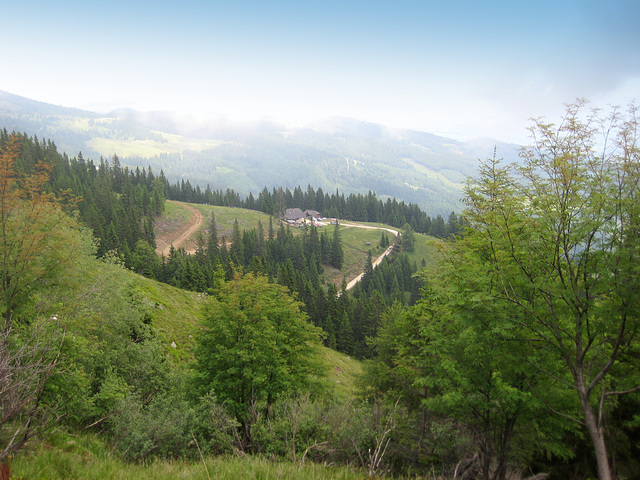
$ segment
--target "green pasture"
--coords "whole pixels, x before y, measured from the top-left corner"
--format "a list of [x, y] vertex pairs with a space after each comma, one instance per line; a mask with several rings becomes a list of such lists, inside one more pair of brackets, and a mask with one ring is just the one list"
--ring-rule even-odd
[[179, 153], [189, 150], [198, 152], [209, 149], [213, 149], [223, 143], [223, 141], [192, 138], [160, 132], [152, 132], [161, 136], [163, 141], [148, 139], [95, 137], [85, 143], [89, 146], [103, 156], [109, 157], [115, 153], [119, 156], [126, 157], [135, 157], [150, 158], [158, 155], [165, 154]]

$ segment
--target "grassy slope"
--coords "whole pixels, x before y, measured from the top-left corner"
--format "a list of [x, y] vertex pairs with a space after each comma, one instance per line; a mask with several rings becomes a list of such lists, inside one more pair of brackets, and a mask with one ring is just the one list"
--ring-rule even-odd
[[[145, 305], [147, 305], [153, 317], [153, 324], [158, 330], [164, 343], [167, 347], [171, 356], [180, 362], [189, 359], [191, 350], [194, 345], [194, 331], [197, 327], [198, 320], [204, 299], [201, 294], [184, 290], [139, 276], [132, 273], [132, 281], [137, 291], [141, 296]], [[175, 348], [171, 346], [175, 343]]]
[[410, 262], [415, 262], [419, 269], [424, 258], [426, 266], [433, 266], [438, 260], [440, 255], [439, 255], [437, 246], [438, 240], [432, 237], [423, 234], [415, 233], [415, 246], [413, 252], [406, 252]]
[[[303, 480], [340, 479], [348, 480], [362, 478], [362, 473], [347, 467], [331, 467], [309, 463], [300, 465], [285, 461], [273, 461], [252, 457], [207, 457], [204, 462], [191, 460], [153, 461], [143, 464], [127, 464], [110, 452], [103, 439], [92, 434], [70, 434], [58, 430], [44, 442], [32, 444], [11, 462], [12, 478], [33, 479], [84, 479], [89, 478], [112, 479], [206, 479], [210, 478], [221, 479], [256, 478], [283, 479], [295, 478]], [[125, 272], [141, 300], [153, 314], [153, 324], [157, 328], [169, 355], [177, 366], [186, 366], [190, 360], [201, 307], [206, 300], [200, 294], [183, 290], [145, 278], [131, 272]], [[341, 353], [322, 347], [321, 355], [326, 367], [328, 388], [340, 396], [351, 398], [356, 392], [356, 381], [362, 370], [362, 363]]]
[[[268, 232], [269, 220], [269, 215], [258, 211], [241, 208], [227, 207], [221, 207], [206, 205], [193, 204], [193, 206], [200, 210], [205, 218], [205, 228], [207, 228], [211, 217], [212, 211], [215, 215], [217, 232], [220, 239], [224, 236], [229, 240], [232, 236], [234, 223], [237, 218], [240, 231], [257, 229], [259, 221], [261, 222], [266, 236]], [[273, 226], [276, 231], [279, 226], [274, 218]]]

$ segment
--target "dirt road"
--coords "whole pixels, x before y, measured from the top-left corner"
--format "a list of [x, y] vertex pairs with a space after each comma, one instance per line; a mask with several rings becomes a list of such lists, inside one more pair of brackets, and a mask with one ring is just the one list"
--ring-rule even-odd
[[340, 223], [340, 226], [349, 227], [368, 229], [385, 230], [391, 233], [395, 236], [397, 237], [399, 233], [398, 231], [390, 228], [381, 227], [365, 225], [360, 225], [345, 223]]
[[[167, 202], [175, 203], [183, 206], [189, 210], [192, 214], [190, 219], [176, 231], [170, 234], [164, 235], [162, 239], [156, 239], [158, 253], [168, 256], [171, 246], [178, 248], [184, 245], [190, 237], [201, 228], [204, 220], [201, 212], [196, 208], [189, 204], [181, 202], [171, 201]], [[195, 250], [186, 248], [187, 253], [194, 253]]]
[[[365, 225], [359, 225], [344, 223], [339, 224], [344, 227], [357, 228], [371, 229], [384, 230], [390, 232], [397, 237], [399, 233], [397, 230], [392, 229], [388, 228], [371, 226]], [[375, 268], [381, 263], [383, 259], [393, 251], [394, 244], [391, 244], [372, 264], [373, 268]], [[362, 278], [364, 276], [364, 272], [359, 275], [353, 279], [347, 284], [346, 289], [349, 290], [355, 286]]]

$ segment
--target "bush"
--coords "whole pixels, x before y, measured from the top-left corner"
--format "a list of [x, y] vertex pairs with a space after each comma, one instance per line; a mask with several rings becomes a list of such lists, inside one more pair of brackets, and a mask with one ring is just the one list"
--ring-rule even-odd
[[163, 458], [176, 458], [180, 457], [195, 458], [202, 454], [218, 454], [231, 452], [236, 444], [237, 424], [216, 401], [215, 397], [210, 396], [194, 401], [188, 398], [183, 382], [178, 380], [164, 393], [156, 395], [146, 406], [139, 397], [130, 394], [118, 402], [108, 423], [114, 447], [126, 460], [139, 461], [150, 457]]
[[365, 468], [369, 468], [369, 453], [374, 451], [382, 438], [388, 412], [381, 410], [380, 405], [359, 404], [333, 399], [312, 399], [308, 394], [299, 397], [282, 399], [272, 405], [266, 414], [257, 419], [253, 431], [254, 446], [257, 451], [276, 457], [282, 457], [301, 462], [307, 460], [329, 463], [358, 463]]

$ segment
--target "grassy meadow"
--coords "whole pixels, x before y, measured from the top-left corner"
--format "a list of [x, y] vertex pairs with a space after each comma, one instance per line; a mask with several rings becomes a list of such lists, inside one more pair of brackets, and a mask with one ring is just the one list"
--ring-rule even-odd
[[114, 137], [95, 137], [86, 142], [89, 147], [108, 158], [116, 151], [120, 157], [135, 157], [150, 158], [159, 155], [180, 153], [187, 150], [198, 152], [214, 148], [225, 142], [217, 140], [192, 138], [163, 132], [152, 132], [157, 134], [161, 139], [140, 139], [132, 138], [126, 139]]

